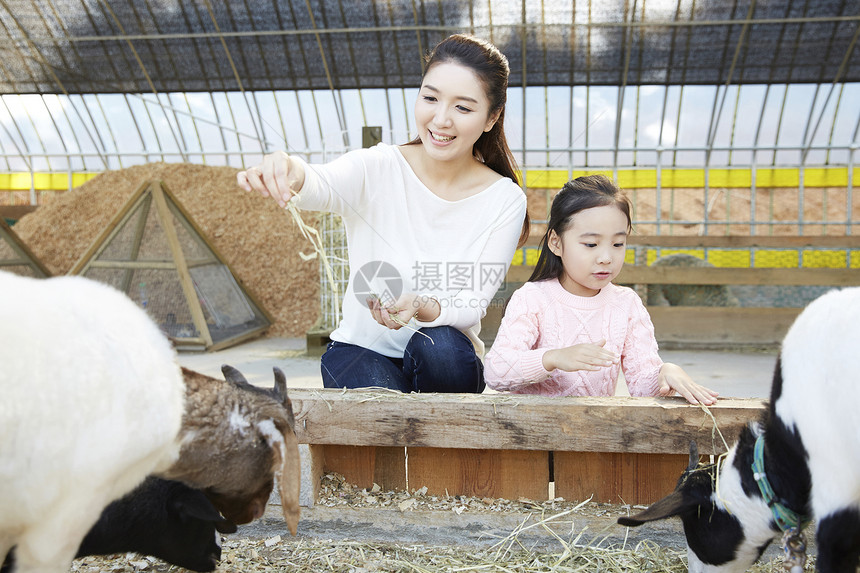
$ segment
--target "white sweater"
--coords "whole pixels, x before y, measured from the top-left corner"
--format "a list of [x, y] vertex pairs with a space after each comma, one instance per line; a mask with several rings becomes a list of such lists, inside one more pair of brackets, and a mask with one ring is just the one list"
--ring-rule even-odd
[[391, 330], [379, 324], [372, 318], [365, 301], [370, 292], [385, 300], [394, 299], [406, 291], [437, 297], [441, 306], [441, 315], [432, 322], [410, 322], [413, 328], [450, 325], [464, 332], [472, 341], [480, 357], [485, 347], [478, 337], [481, 320], [490, 301], [503, 281], [517, 244], [526, 210], [526, 200], [522, 189], [508, 178], [501, 179], [475, 195], [456, 201], [444, 200], [433, 193], [418, 178], [397, 147], [381, 143], [372, 148], [352, 151], [325, 165], [305, 164], [305, 181], [296, 201], [300, 209], [338, 213], [345, 224], [349, 256], [350, 280], [342, 301], [343, 320], [331, 336], [332, 340], [358, 345], [391, 357], [402, 357], [407, 342], [414, 333], [408, 329]]

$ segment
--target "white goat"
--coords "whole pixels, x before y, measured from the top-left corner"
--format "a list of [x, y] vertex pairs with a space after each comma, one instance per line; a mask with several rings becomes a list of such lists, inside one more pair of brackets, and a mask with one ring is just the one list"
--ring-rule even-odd
[[81, 541], [107, 504], [136, 487], [149, 472], [167, 470], [178, 458], [179, 446], [176, 440], [184, 410], [184, 382], [169, 341], [142, 310], [116, 289], [77, 276], [43, 280], [24, 278], [0, 271], [0, 481], [0, 559], [17, 544], [17, 571], [67, 571]]
[[261, 516], [277, 475], [286, 523], [294, 535], [297, 528], [300, 466], [293, 417], [283, 374], [276, 370], [276, 388], [267, 390], [251, 387], [233, 368], [225, 367], [226, 382], [177, 367], [174, 350], [152, 320], [125, 295], [106, 285], [79, 277], [64, 277], [45, 280], [28, 279], [0, 271], [0, 485], [0, 560], [15, 545], [17, 571], [66, 571], [83, 538], [107, 504], [131, 490], [150, 473], [198, 487], [229, 520], [241, 524]]
[[792, 571], [801, 571], [804, 557], [798, 532], [811, 520], [816, 519], [817, 569], [823, 573], [856, 572], [860, 558], [860, 403], [860, 287], [829, 292], [807, 306], [786, 334], [775, 370], [769, 409], [761, 423], [754, 423], [745, 428], [723, 462], [715, 466], [699, 465], [695, 444], [691, 445], [690, 465], [673, 493], [636, 516], [619, 518], [620, 524], [633, 526], [676, 515], [682, 519], [687, 540], [689, 569], [694, 572], [745, 572], [776, 537], [782, 536], [789, 560], [795, 561]]

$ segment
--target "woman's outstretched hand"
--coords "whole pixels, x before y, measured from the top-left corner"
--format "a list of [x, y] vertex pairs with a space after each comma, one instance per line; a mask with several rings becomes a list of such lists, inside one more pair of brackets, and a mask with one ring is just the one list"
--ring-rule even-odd
[[285, 207], [288, 202], [294, 197], [303, 186], [305, 175], [303, 167], [286, 153], [281, 151], [266, 155], [261, 164], [239, 172], [237, 176], [237, 184], [247, 192], [256, 191], [263, 196], [269, 196], [276, 200], [281, 207]]

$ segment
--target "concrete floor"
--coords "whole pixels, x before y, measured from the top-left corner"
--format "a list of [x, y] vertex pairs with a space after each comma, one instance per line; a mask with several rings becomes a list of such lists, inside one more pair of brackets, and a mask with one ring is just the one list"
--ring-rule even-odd
[[[212, 376], [221, 377], [220, 368], [222, 364], [228, 364], [239, 369], [253, 385], [271, 386], [273, 382], [272, 367], [279, 367], [286, 375], [289, 388], [322, 388], [322, 383], [318, 356], [307, 356], [305, 338], [260, 338], [214, 353], [180, 353], [179, 360], [182, 365]], [[664, 361], [679, 364], [697, 382], [719, 392], [722, 397], [747, 397], [768, 398], [777, 351], [668, 350], [663, 350], [660, 354]], [[616, 392], [621, 395], [626, 393], [622, 382]]]

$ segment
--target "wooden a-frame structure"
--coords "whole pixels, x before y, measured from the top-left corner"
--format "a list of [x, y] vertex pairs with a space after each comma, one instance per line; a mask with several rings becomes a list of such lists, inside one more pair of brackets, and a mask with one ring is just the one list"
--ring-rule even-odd
[[139, 187], [69, 272], [111, 284], [142, 305], [179, 348], [216, 350], [230, 346], [262, 333], [273, 321], [269, 314], [235, 275], [227, 263], [162, 181], [146, 181]]
[[11, 272], [22, 275], [43, 278], [51, 277], [51, 273], [4, 220], [0, 217], [0, 270]]

